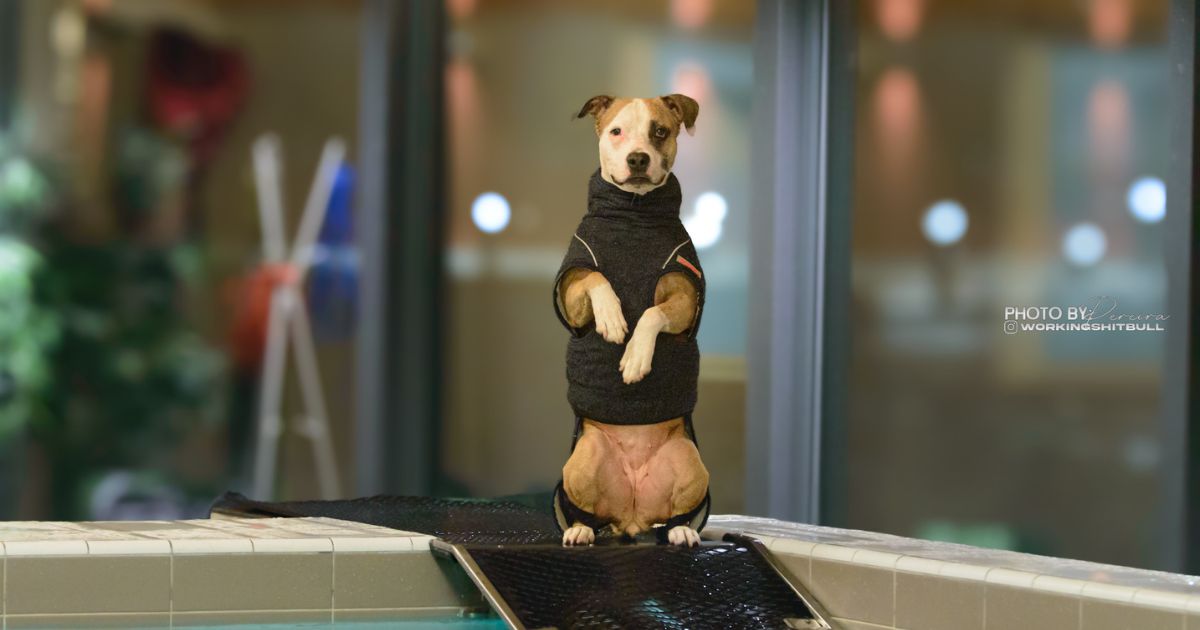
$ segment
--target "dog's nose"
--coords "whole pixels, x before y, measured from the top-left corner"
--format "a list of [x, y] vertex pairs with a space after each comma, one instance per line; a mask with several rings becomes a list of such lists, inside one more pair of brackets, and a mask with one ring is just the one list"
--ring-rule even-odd
[[645, 172], [650, 163], [650, 157], [647, 153], [641, 152], [633, 152], [627, 155], [627, 164], [632, 172]]

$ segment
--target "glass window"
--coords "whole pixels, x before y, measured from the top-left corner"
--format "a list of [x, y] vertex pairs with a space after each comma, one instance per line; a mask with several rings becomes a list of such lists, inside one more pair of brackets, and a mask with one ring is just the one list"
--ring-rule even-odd
[[[258, 413], [259, 380], [269, 295], [286, 275], [264, 266], [251, 146], [264, 132], [281, 139], [286, 242], [292, 243], [324, 141], [337, 134], [353, 148], [357, 125], [360, 10], [357, 2], [211, 2], [192, 0], [75, 1], [27, 0], [16, 2], [20, 39], [12, 44], [18, 69], [13, 118], [0, 135], [0, 519], [174, 518], [204, 514], [215, 495], [229, 488], [248, 489]], [[345, 493], [352, 487], [353, 403], [353, 258], [349, 236], [349, 187], [344, 180], [322, 229], [306, 289]], [[296, 435], [301, 407], [291, 362], [281, 409], [289, 430], [281, 442], [277, 496], [307, 498], [319, 495], [309, 443]]]
[[1017, 3], [883, 0], [859, 3], [852, 285], [853, 323], [849, 389], [847, 523], [850, 527], [1130, 565], [1155, 565], [1157, 507], [1161, 501], [1160, 398], [1163, 332], [1029, 331], [1030, 324], [1082, 322], [1085, 315], [1165, 313], [1164, 232], [1168, 89], [1165, 0]]
[[452, 489], [461, 494], [493, 495], [549, 489], [557, 480], [568, 451], [574, 419], [566, 400], [564, 368], [566, 337], [551, 308], [553, 278], [575, 228], [586, 209], [586, 182], [599, 165], [592, 121], [573, 118], [592, 95], [654, 96], [678, 92], [693, 96], [701, 105], [694, 136], [682, 136], [674, 170], [683, 186], [683, 217], [702, 257], [709, 292], [699, 338], [702, 355], [700, 402], [694, 417], [702, 454], [712, 474], [715, 510], [740, 511], [743, 473], [748, 186], [753, 3], [728, 1], [678, 0], [671, 2], [450, 2], [449, 58], [446, 73], [450, 189], [447, 263], [449, 303], [446, 418], [443, 430], [443, 469]]

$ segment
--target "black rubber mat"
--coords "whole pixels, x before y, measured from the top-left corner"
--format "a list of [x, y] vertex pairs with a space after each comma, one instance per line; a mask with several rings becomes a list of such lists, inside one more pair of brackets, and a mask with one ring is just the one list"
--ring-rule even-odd
[[559, 543], [561, 536], [550, 512], [512, 501], [448, 499], [426, 497], [380, 496], [347, 500], [282, 502], [261, 502], [252, 500], [238, 493], [228, 492], [215, 502], [211, 510], [260, 516], [289, 517], [328, 517], [432, 535], [452, 543], [503, 544]]
[[785, 619], [812, 619], [812, 613], [753, 546], [744, 544], [708, 543], [694, 549], [667, 545], [605, 545], [575, 548], [556, 546], [466, 546], [466, 550], [526, 628], [582, 628], [749, 629], [788, 628]]

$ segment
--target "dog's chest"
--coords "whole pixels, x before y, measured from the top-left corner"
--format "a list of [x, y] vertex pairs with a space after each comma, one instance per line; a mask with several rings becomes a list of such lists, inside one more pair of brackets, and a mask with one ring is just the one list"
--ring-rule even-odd
[[600, 268], [627, 310], [637, 314], [652, 305], [654, 287], [672, 258], [673, 252], [689, 239], [681, 224], [669, 225], [640, 225], [624, 220], [590, 216], [580, 225], [580, 234], [590, 246]]

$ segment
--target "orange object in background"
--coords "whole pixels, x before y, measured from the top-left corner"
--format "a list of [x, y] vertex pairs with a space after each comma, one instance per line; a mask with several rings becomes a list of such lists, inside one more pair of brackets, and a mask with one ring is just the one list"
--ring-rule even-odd
[[240, 370], [257, 369], [261, 362], [265, 346], [273, 292], [280, 285], [298, 282], [300, 278], [299, 270], [292, 264], [280, 263], [261, 266], [240, 279], [233, 281], [226, 292], [227, 300], [235, 311], [230, 331], [231, 353], [235, 366]]

